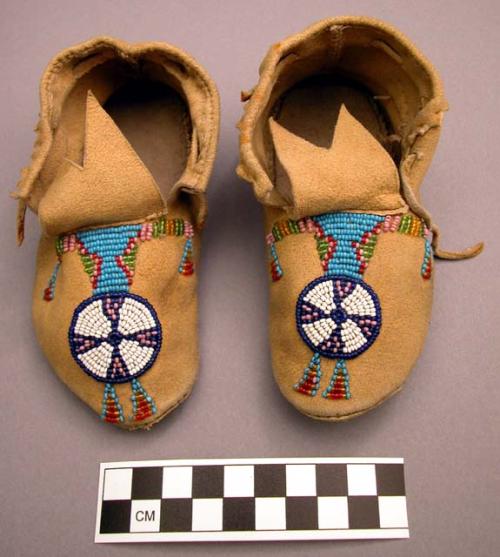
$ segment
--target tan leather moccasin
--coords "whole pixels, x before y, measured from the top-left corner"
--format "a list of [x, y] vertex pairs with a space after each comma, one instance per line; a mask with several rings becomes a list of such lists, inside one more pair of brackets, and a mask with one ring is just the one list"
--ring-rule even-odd
[[401, 389], [422, 348], [431, 315], [433, 256], [451, 259], [470, 257], [480, 252], [481, 244], [462, 253], [442, 252], [438, 246], [438, 230], [419, 200], [419, 188], [438, 141], [443, 113], [447, 108], [440, 79], [431, 64], [401, 33], [383, 22], [363, 17], [343, 17], [324, 20], [271, 47], [260, 68], [260, 81], [252, 91], [241, 94], [247, 103], [241, 123], [239, 176], [252, 183], [256, 197], [264, 205], [271, 275], [270, 294], [270, 338], [274, 376], [283, 395], [301, 412], [319, 420], [344, 420], [368, 411]]
[[131, 44], [103, 36], [63, 51], [51, 61], [41, 80], [41, 111], [32, 163], [24, 170], [15, 196], [19, 199], [18, 238], [22, 242], [26, 206], [38, 215], [42, 231], [38, 255], [33, 298], [33, 318], [38, 340], [49, 362], [63, 382], [106, 421], [128, 429], [149, 428], [178, 406], [190, 393], [196, 377], [198, 363], [197, 328], [196, 262], [199, 252], [199, 232], [206, 215], [205, 191], [215, 155], [219, 120], [218, 91], [204, 70], [185, 52], [164, 43]]

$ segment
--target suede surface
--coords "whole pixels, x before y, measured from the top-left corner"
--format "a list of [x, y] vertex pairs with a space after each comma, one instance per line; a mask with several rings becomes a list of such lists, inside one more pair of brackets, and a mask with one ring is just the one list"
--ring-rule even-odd
[[385, 212], [402, 210], [407, 207], [399, 192], [399, 178], [396, 167], [390, 156], [368, 131], [351, 116], [346, 108], [342, 104], [331, 144], [326, 148], [320, 149], [290, 132], [273, 120], [270, 121], [270, 127], [278, 157], [288, 176], [292, 187], [292, 197], [296, 206], [294, 217], [333, 211], [352, 210], [358, 208]]
[[[158, 413], [140, 424], [129, 418], [133, 414], [130, 399], [130, 383], [119, 384], [115, 388], [126, 418], [123, 426], [129, 429], [151, 426], [171, 411], [190, 394], [196, 378], [198, 365], [196, 273], [190, 276], [183, 276], [178, 271], [178, 262], [181, 258], [184, 246], [183, 238], [167, 236], [141, 243], [138, 251], [135, 277], [130, 292], [147, 299], [154, 307], [162, 324], [163, 334], [162, 348], [152, 368], [141, 377], [141, 384], [154, 397]], [[61, 380], [83, 401], [97, 413], [101, 411], [103, 384], [82, 372], [70, 353], [68, 333], [74, 310], [81, 301], [91, 296], [92, 290], [90, 282], [76, 251], [64, 254], [56, 285], [54, 299], [48, 302], [43, 299], [43, 292], [56, 261], [54, 237], [43, 237], [39, 245], [36, 276], [33, 294], [33, 320], [38, 341], [49, 362]], [[200, 243], [196, 240], [194, 249], [197, 254]]]
[[415, 46], [395, 28], [381, 21], [366, 17], [351, 16], [325, 19], [273, 45], [260, 65], [260, 78], [258, 84], [248, 95], [244, 116], [240, 123], [240, 148], [241, 160], [238, 169], [240, 176], [253, 183], [256, 196], [264, 205], [285, 207], [293, 217], [305, 216], [293, 202], [290, 208], [273, 184], [272, 157], [268, 156], [272, 147], [267, 126], [267, 117], [278, 98], [294, 84], [311, 75], [332, 71], [355, 78], [375, 96], [384, 100], [384, 106], [401, 144], [401, 155], [400, 169], [411, 183], [416, 195], [431, 160], [439, 135], [438, 131], [447, 106], [440, 78], [431, 64]]
[[[108, 250], [101, 236], [96, 245], [96, 253], [101, 261], [92, 263], [97, 282], [93, 286], [81, 256], [82, 248], [56, 255], [56, 240], [70, 233], [98, 229], [116, 234], [117, 225], [152, 223], [159, 217], [202, 225], [206, 209], [204, 193], [212, 165], [218, 133], [218, 95], [210, 79], [187, 54], [166, 44], [154, 43], [134, 45], [108, 38], [97, 38], [62, 52], [49, 65], [42, 80], [41, 91], [42, 112], [38, 138], [30, 167], [24, 172], [16, 194], [20, 201], [21, 214], [27, 204], [38, 216], [42, 233], [38, 251], [33, 301], [33, 322], [40, 346], [58, 376], [76, 395], [103, 418], [127, 429], [149, 428], [178, 406], [191, 392], [198, 369], [196, 271], [182, 271], [189, 241], [193, 242], [188, 265], [198, 265], [200, 227], [181, 235], [162, 235], [138, 242], [136, 259], [131, 268], [117, 262], [118, 256], [101, 256], [99, 249]], [[160, 351], [139, 381], [154, 406], [141, 413], [133, 406], [131, 384], [135, 371], [124, 382], [111, 387], [112, 379], [106, 382], [106, 389], [114, 388], [112, 399], [119, 402], [107, 403], [103, 383], [88, 375], [79, 366], [70, 350], [72, 318], [76, 308], [95, 293], [96, 285], [108, 280], [106, 292], [130, 292], [146, 299], [156, 312], [162, 329]], [[165, 113], [155, 104], [150, 105], [147, 123], [156, 127], [142, 132], [144, 112], [136, 112], [137, 94], [124, 109], [130, 130], [130, 118], [134, 119], [135, 142], [144, 150], [153, 141], [151, 149], [165, 148], [162, 157], [151, 155], [149, 169], [102, 104], [121, 86], [134, 79], [140, 89], [141, 79], [148, 86], [153, 82], [179, 90], [187, 106], [186, 112], [178, 109], [182, 101], [165, 105]], [[112, 278], [105, 278], [101, 265], [111, 265], [123, 280], [115, 288]], [[50, 294], [43, 294], [55, 267], [55, 272]], [[85, 334], [99, 334], [95, 323], [85, 330]], [[50, 133], [43, 133], [47, 122], [51, 124]], [[135, 340], [135, 350], [143, 350]], [[17, 237], [22, 240], [22, 226]], [[110, 370], [111, 357], [105, 367]]]
[[382, 325], [378, 338], [367, 351], [347, 362], [352, 399], [335, 401], [324, 399], [320, 394], [328, 384], [333, 371], [335, 360], [322, 359], [322, 377], [318, 394], [314, 397], [304, 396], [293, 388], [302, 375], [305, 366], [311, 357], [311, 351], [300, 338], [295, 319], [295, 309], [297, 298], [302, 290], [309, 282], [323, 274], [313, 234], [305, 234], [287, 236], [276, 245], [284, 277], [275, 283], [270, 280], [269, 331], [274, 375], [281, 392], [299, 411], [314, 418], [330, 420], [347, 419], [363, 413], [376, 406], [401, 389], [423, 346], [430, 320], [432, 300], [432, 280], [423, 280], [420, 271], [424, 249], [424, 239], [393, 233], [382, 233], [378, 239], [374, 254], [364, 275], [365, 282], [373, 288], [378, 295], [382, 311]]
[[37, 208], [43, 233], [54, 236], [75, 230], [120, 222], [134, 222], [142, 216], [153, 218], [165, 212], [165, 204], [153, 178], [148, 170], [109, 116], [99, 104], [90, 90], [86, 106], [85, 139], [85, 152], [82, 167], [65, 158]]
[[[438, 135], [434, 132], [427, 141], [421, 141], [431, 130], [439, 130], [445, 103], [441, 82], [433, 67], [413, 45], [395, 29], [385, 23], [367, 18], [346, 17], [324, 20], [271, 47], [260, 68], [260, 80], [248, 97], [241, 124], [239, 175], [251, 182], [258, 200], [265, 206], [267, 235], [274, 225], [287, 217], [298, 218], [337, 212], [370, 213], [383, 216], [396, 212], [406, 215], [408, 206], [434, 232], [430, 216], [418, 201], [419, 185], [424, 173], [419, 161], [432, 159]], [[321, 381], [301, 392], [299, 380], [308, 378], [308, 364], [313, 353], [300, 336], [296, 324], [297, 297], [308, 283], [324, 273], [311, 233], [301, 233], [305, 237], [287, 236], [275, 245], [284, 277], [270, 284], [270, 342], [274, 376], [283, 395], [301, 412], [313, 418], [336, 421], [355, 417], [377, 406], [400, 389], [411, 371], [422, 348], [430, 320], [432, 300], [432, 280], [422, 272], [426, 242], [425, 238], [405, 237], [397, 233], [380, 234], [363, 280], [374, 289], [379, 298], [382, 316], [381, 332], [371, 347], [347, 362], [349, 381], [339, 386], [337, 401], [322, 397], [333, 373], [333, 362], [321, 356]], [[342, 79], [345, 71], [357, 80], [357, 89], [365, 91], [363, 95], [333, 81]], [[398, 153], [388, 153], [391, 140], [398, 142]], [[334, 247], [333, 260], [344, 257]], [[335, 85], [321, 86], [328, 79]]]
[[[61, 51], [48, 65], [40, 82], [40, 119], [35, 129], [37, 135], [30, 165], [23, 170], [14, 195], [19, 201], [18, 228], [18, 242], [23, 240], [23, 215], [27, 205], [37, 214], [40, 203], [61, 171], [61, 165], [66, 166], [69, 159], [74, 161], [75, 155], [85, 161], [84, 129], [87, 112], [92, 118], [95, 126], [89, 130], [89, 140], [103, 141], [111, 127], [104, 116], [98, 117], [96, 103], [88, 100], [90, 90], [99, 95], [101, 103], [115, 90], [130, 78], [141, 76], [167, 83], [182, 94], [189, 105], [192, 128], [190, 132], [190, 152], [184, 173], [170, 189], [169, 195], [159, 199], [150, 200], [136, 206], [134, 219], [145, 219], [153, 216], [149, 213], [152, 203], [165, 211], [168, 202], [174, 202], [182, 192], [190, 194], [194, 223], [202, 226], [206, 215], [205, 191], [215, 155], [219, 123], [219, 103], [216, 88], [207, 74], [187, 53], [166, 43], [152, 42], [133, 44], [107, 37], [99, 37]], [[106, 214], [105, 224], [115, 224], [122, 216], [118, 210], [116, 215]], [[120, 165], [120, 154], [115, 155], [115, 164]], [[91, 133], [103, 130], [103, 137]], [[131, 221], [129, 214], [125, 211], [124, 218]], [[48, 216], [53, 217], [49, 207]]]

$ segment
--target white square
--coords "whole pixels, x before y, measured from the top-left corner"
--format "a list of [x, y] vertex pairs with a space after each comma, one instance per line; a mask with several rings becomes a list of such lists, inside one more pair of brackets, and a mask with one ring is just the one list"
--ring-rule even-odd
[[318, 497], [318, 525], [319, 529], [349, 529], [348, 501], [347, 497], [337, 496], [329, 496], [327, 497]]
[[224, 466], [224, 497], [254, 497], [254, 466], [252, 465], [248, 466], [244, 465], [237, 466], [230, 465], [228, 466]]
[[160, 526], [161, 500], [132, 500], [130, 523], [130, 532], [159, 532]]
[[374, 464], [349, 464], [347, 467], [348, 491], [348, 495], [377, 495], [376, 473]]
[[179, 467], [164, 467], [163, 470], [162, 499], [174, 498], [190, 498], [192, 494], [192, 467], [188, 466], [183, 466]]
[[281, 497], [264, 497], [255, 499], [255, 526], [256, 530], [286, 530], [286, 499]]
[[408, 526], [407, 510], [406, 505], [406, 496], [379, 496], [378, 500], [379, 508], [380, 528], [407, 528]]
[[192, 531], [218, 531], [222, 530], [223, 504], [223, 499], [193, 499], [192, 518]]
[[316, 496], [316, 469], [315, 465], [286, 465], [286, 496]]
[[133, 470], [130, 468], [124, 468], [122, 469], [106, 469], [104, 476], [104, 487], [103, 500], [126, 500], [131, 498], [132, 482], [132, 474]]

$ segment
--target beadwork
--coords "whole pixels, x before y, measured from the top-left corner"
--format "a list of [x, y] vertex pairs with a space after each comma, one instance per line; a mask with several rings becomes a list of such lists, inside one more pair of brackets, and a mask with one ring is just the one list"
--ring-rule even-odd
[[420, 272], [423, 279], [430, 279], [432, 271], [432, 248], [429, 231], [421, 219], [411, 214], [385, 216], [361, 213], [327, 213], [315, 217], [280, 221], [275, 224], [266, 239], [269, 249], [271, 277], [274, 282], [280, 280], [283, 275], [275, 244], [289, 235], [308, 232], [313, 234], [324, 275], [310, 282], [299, 295], [296, 306], [296, 325], [301, 338], [314, 352], [311, 360], [294, 388], [297, 392], [314, 397], [318, 392], [322, 374], [321, 367], [321, 357], [337, 360], [329, 384], [321, 395], [326, 399], [351, 399], [350, 383], [346, 360], [357, 357], [371, 346], [379, 334], [382, 320], [382, 313], [378, 297], [374, 291], [362, 278], [374, 253], [380, 233], [399, 233], [424, 239], [424, 254]]
[[344, 360], [338, 360], [335, 366], [333, 374], [329, 384], [322, 394], [323, 398], [334, 400], [343, 399], [349, 400], [351, 397], [349, 382], [349, 376], [347, 370], [346, 364]]
[[44, 292], [44, 300], [51, 301], [54, 297], [57, 275], [65, 252], [75, 252], [79, 254], [85, 272], [89, 277], [94, 294], [75, 309], [68, 333], [71, 354], [82, 370], [96, 380], [105, 383], [102, 404], [101, 419], [111, 423], [122, 423], [125, 418], [114, 384], [130, 382], [132, 391], [131, 399], [133, 412], [131, 419], [138, 422], [148, 419], [157, 412], [156, 404], [141, 384], [138, 378], [154, 364], [162, 345], [162, 328], [154, 308], [146, 299], [128, 292], [135, 276], [137, 255], [140, 243], [165, 236], [185, 237], [185, 243], [178, 271], [181, 275], [188, 276], [194, 273], [192, 238], [194, 234], [192, 225], [186, 220], [162, 218], [142, 224], [93, 229], [59, 237], [56, 242], [57, 263]]
[[110, 384], [106, 384], [105, 386], [102, 404], [101, 419], [110, 423], [117, 423], [125, 421], [123, 411], [118, 399], [114, 386]]
[[188, 238], [185, 244], [182, 257], [181, 262], [177, 271], [185, 276], [193, 275], [194, 269], [194, 265], [192, 261], [192, 239]]
[[178, 271], [181, 275], [188, 276], [194, 274], [193, 252], [192, 239], [194, 235], [193, 227], [188, 221], [181, 219], [169, 219], [162, 217], [155, 221], [136, 225], [127, 225], [90, 230], [61, 236], [56, 239], [56, 251], [58, 259], [48, 285], [44, 292], [44, 299], [49, 302], [53, 299], [57, 275], [63, 255], [68, 252], [78, 251], [84, 270], [89, 277], [94, 293], [103, 293], [111, 290], [116, 291], [127, 290], [132, 284], [135, 272], [136, 259], [140, 243], [165, 236], [171, 236], [184, 237], [186, 241]]
[[[381, 233], [392, 232], [424, 238], [424, 253], [421, 274], [424, 279], [430, 279], [432, 272], [432, 248], [430, 240], [430, 233], [423, 220], [409, 213], [402, 215], [388, 215], [384, 217], [378, 215], [355, 213], [329, 213], [312, 218], [308, 217], [297, 220], [285, 220], [275, 223], [271, 231], [266, 237], [271, 265], [271, 277], [274, 282], [280, 280], [283, 275], [276, 249], [275, 244], [289, 235], [307, 232], [312, 233], [316, 240], [316, 247], [324, 271], [328, 270], [330, 261], [335, 259], [334, 255], [339, 250], [341, 259], [347, 255], [351, 262], [350, 274], [354, 271], [354, 276], [364, 273], [374, 252], [378, 237]], [[335, 234], [346, 237], [349, 222], [367, 225], [361, 236], [352, 240], [350, 247], [355, 248], [355, 255], [358, 265], [352, 259], [351, 252], [347, 244], [338, 249], [338, 243], [339, 239]], [[329, 234], [325, 229], [325, 223], [330, 224], [333, 234]]]
[[49, 285], [45, 288], [43, 297], [45, 301], [51, 301], [54, 297], [55, 286], [58, 272], [61, 264], [61, 261], [58, 259], [52, 274], [49, 280]]
[[315, 353], [308, 365], [304, 370], [303, 377], [294, 385], [294, 389], [299, 392], [311, 396], [316, 396], [318, 388], [322, 375], [321, 368], [320, 354]]
[[129, 381], [140, 376], [152, 366], [161, 347], [162, 337], [161, 325], [154, 309], [144, 298], [128, 293], [108, 293], [89, 298], [80, 304], [75, 310], [69, 331], [69, 341], [72, 355], [82, 369], [96, 380], [108, 383], [120, 383]]
[[336, 274], [358, 278], [365, 272], [373, 252], [384, 217], [369, 214], [347, 213], [330, 213], [315, 217], [313, 221], [316, 226], [316, 238], [321, 237], [331, 238], [335, 246], [335, 251], [322, 257], [322, 253], [318, 251], [324, 270], [326, 274]]
[[424, 260], [422, 264], [421, 271], [422, 277], [425, 279], [430, 279], [432, 274], [432, 249], [431, 242], [427, 236], [425, 239], [425, 245]]
[[133, 379], [131, 384], [133, 393], [131, 398], [133, 409], [133, 414], [132, 418], [136, 421], [143, 421], [157, 412], [156, 406], [151, 396], [150, 397], [137, 379]]
[[368, 349], [378, 336], [381, 323], [381, 312], [378, 298], [375, 293], [365, 282], [345, 276], [327, 275], [310, 282], [303, 290], [299, 296], [296, 307], [296, 322], [299, 333], [306, 344], [316, 353], [328, 358], [347, 359], [354, 358]]

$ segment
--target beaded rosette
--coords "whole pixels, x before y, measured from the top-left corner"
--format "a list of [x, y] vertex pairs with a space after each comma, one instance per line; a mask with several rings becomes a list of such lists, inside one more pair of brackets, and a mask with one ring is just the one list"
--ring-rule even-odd
[[322, 396], [327, 399], [350, 399], [352, 395], [346, 361], [358, 356], [370, 348], [379, 334], [382, 322], [382, 311], [377, 293], [362, 279], [374, 252], [379, 235], [386, 232], [405, 234], [424, 238], [424, 251], [421, 272], [422, 279], [430, 279], [432, 271], [432, 250], [429, 232], [422, 220], [411, 214], [384, 216], [361, 213], [328, 213], [311, 218], [281, 221], [275, 224], [267, 238], [272, 280], [277, 282], [283, 275], [275, 244], [290, 234], [309, 233], [314, 234], [318, 254], [324, 271], [324, 275], [308, 283], [299, 295], [296, 305], [296, 325], [300, 337], [314, 354], [294, 388], [297, 392], [314, 397], [319, 391], [322, 374], [321, 357], [336, 361], [329, 383], [322, 391]]
[[57, 239], [56, 250], [58, 258], [54, 271], [44, 292], [44, 299], [49, 302], [54, 298], [57, 275], [65, 253], [76, 251], [79, 255], [85, 271], [89, 276], [93, 291], [93, 295], [80, 303], [74, 311], [68, 333], [70, 351], [75, 361], [82, 370], [95, 380], [104, 383], [104, 390], [101, 417], [105, 422], [122, 423], [125, 419], [114, 385], [130, 382], [132, 391], [133, 421], [140, 422], [154, 415], [157, 411], [155, 402], [140, 383], [139, 377], [149, 370], [154, 363], [161, 349], [163, 333], [161, 324], [154, 308], [145, 298], [129, 292], [135, 273], [137, 252], [141, 243], [165, 236], [179, 236], [185, 238], [185, 244], [178, 272], [185, 276], [193, 275], [192, 247], [193, 227], [187, 220], [161, 218], [157, 221], [134, 225], [127, 225], [89, 230], [62, 236]]

